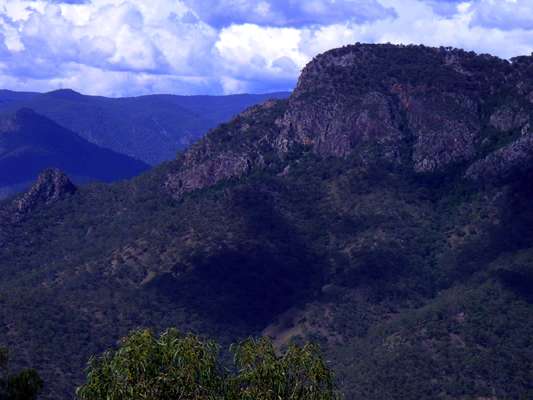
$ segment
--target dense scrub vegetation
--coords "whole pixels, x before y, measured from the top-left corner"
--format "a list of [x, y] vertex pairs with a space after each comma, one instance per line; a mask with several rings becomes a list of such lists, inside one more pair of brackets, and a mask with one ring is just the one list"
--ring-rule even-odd
[[[9, 222], [11, 203], [2, 203], [0, 233], [0, 340], [16, 350], [14, 362], [21, 367], [34, 365], [47, 382], [47, 398], [68, 399], [83, 381], [82, 369], [89, 357], [111, 347], [132, 329], [146, 327], [161, 331], [173, 326], [215, 338], [224, 347], [249, 336], [269, 336], [277, 349], [311, 340], [320, 344], [347, 400], [414, 399], [528, 399], [533, 397], [533, 312], [533, 207], [530, 168], [499, 184], [464, 179], [468, 164], [482, 159], [486, 154], [532, 133], [514, 125], [504, 132], [490, 125], [490, 118], [501, 103], [472, 108], [481, 121], [472, 158], [443, 165], [444, 170], [414, 173], [412, 153], [416, 138], [404, 114], [390, 132], [401, 132], [397, 158], [381, 158], [382, 147], [369, 140], [340, 158], [317, 152], [309, 142], [295, 143], [282, 158], [275, 150], [276, 128], [292, 104], [329, 106], [311, 99], [345, 80], [347, 93], [339, 90], [342, 106], [350, 93], [379, 89], [393, 77], [411, 84], [424, 81], [415, 99], [422, 105], [414, 121], [422, 120], [443, 86], [482, 96], [480, 81], [508, 69], [509, 62], [452, 51], [409, 47], [397, 52], [393, 46], [364, 47], [367, 55], [378, 54], [361, 67], [371, 85], [336, 72], [331, 80], [317, 63], [316, 83], [322, 92], [304, 91], [255, 115], [252, 127], [246, 114], [214, 131], [194, 149], [199, 160], [235, 150], [235, 158], [255, 152], [258, 161], [244, 173], [178, 196], [167, 188], [168, 175], [178, 172], [191, 152], [130, 181], [107, 185], [90, 185], [13, 223]], [[429, 74], [439, 54], [463, 57], [463, 64], [450, 64], [450, 71], [437, 71], [428, 83], [422, 70]], [[444, 98], [433, 111], [444, 122], [454, 117], [456, 103]], [[453, 136], [443, 149], [427, 154], [441, 157], [455, 143]], [[437, 141], [448, 132], [436, 130], [431, 138]], [[387, 53], [405, 68], [386, 61]], [[477, 71], [476, 79], [460, 69]], [[286, 138], [296, 141], [297, 134], [289, 131]], [[354, 51], [341, 48], [339, 58]], [[424, 92], [431, 82], [437, 89]], [[366, 119], [372, 110], [361, 110]]]
[[[533, 213], [526, 191], [510, 188], [481, 192], [452, 182], [441, 187], [377, 168], [359, 165], [356, 160], [319, 159], [309, 153], [292, 166], [289, 175], [280, 176], [261, 173], [196, 192], [178, 202], [162, 195], [153, 197], [165, 175], [165, 166], [133, 181], [109, 187], [93, 184], [62, 202], [36, 212], [31, 223], [2, 229], [6, 241], [2, 267], [1, 325], [9, 326], [8, 345], [28, 349], [30, 356], [16, 358], [17, 365], [37, 365], [57, 397], [68, 397], [73, 383], [81, 383], [81, 368], [90, 355], [100, 353], [137, 325], [163, 329], [174, 325], [215, 336], [226, 346], [232, 339], [262, 332], [273, 335], [277, 347], [306, 338], [320, 342], [331, 360], [347, 398], [418, 398], [422, 392], [436, 396], [443, 391], [451, 398], [494, 393], [518, 393], [523, 399], [530, 395], [531, 352], [533, 326], [531, 318], [532, 266], [529, 228]], [[61, 376], [50, 372], [46, 365], [55, 365], [65, 371]]]

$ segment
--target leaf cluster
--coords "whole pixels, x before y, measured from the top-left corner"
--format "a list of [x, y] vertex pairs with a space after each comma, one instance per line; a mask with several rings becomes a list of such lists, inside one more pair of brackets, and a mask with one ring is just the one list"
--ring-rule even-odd
[[292, 345], [282, 354], [278, 354], [270, 340], [266, 338], [248, 340], [230, 347], [234, 355], [232, 367], [224, 366], [221, 360], [218, 344], [191, 334], [185, 335], [174, 329], [169, 329], [158, 337], [148, 330], [136, 330], [123, 340], [118, 350], [107, 352], [90, 360], [88, 368], [87, 382], [76, 391], [80, 400], [117, 400], [121, 399], [142, 400], [164, 400], [177, 399], [200, 400], [338, 400], [338, 395], [334, 388], [332, 374], [322, 358], [317, 346], [308, 343], [302, 347]]

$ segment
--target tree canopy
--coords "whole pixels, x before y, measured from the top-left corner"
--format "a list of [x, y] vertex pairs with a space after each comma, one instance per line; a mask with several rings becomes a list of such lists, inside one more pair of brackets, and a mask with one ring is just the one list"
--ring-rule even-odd
[[158, 337], [148, 330], [137, 330], [124, 339], [116, 351], [108, 351], [101, 356], [92, 358], [89, 363], [86, 383], [78, 389], [77, 394], [81, 400], [117, 400], [126, 398], [130, 400], [144, 399], [155, 400], [179, 399], [196, 400], [329, 400], [339, 399], [334, 387], [333, 378], [316, 345], [308, 344], [302, 346], [292, 345], [284, 352], [278, 353], [268, 338], [252, 339], [230, 346], [234, 356], [232, 365], [224, 365], [221, 359], [218, 344], [191, 334], [185, 335], [174, 329], [169, 329]]
[[7, 349], [4, 348], [0, 348], [0, 400], [35, 400], [43, 388], [43, 382], [35, 369], [25, 369], [13, 374], [9, 373], [9, 355]]

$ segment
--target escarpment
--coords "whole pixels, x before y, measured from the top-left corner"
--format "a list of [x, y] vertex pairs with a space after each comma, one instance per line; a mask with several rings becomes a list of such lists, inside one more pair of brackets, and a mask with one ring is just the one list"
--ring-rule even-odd
[[221, 181], [242, 176], [257, 168], [286, 167], [290, 162], [290, 153], [303, 147], [320, 157], [355, 157], [366, 163], [385, 163], [418, 175], [446, 174], [459, 168], [470, 179], [499, 180], [487, 177], [501, 173], [510, 176], [530, 167], [528, 140], [523, 133], [528, 131], [533, 107], [532, 57], [518, 57], [510, 61], [450, 48], [432, 48], [421, 46], [372, 45], [357, 44], [329, 51], [316, 57], [304, 68], [294, 91], [288, 100], [271, 101], [246, 111], [228, 124], [222, 125], [180, 157], [178, 165], [168, 177], [166, 185], [176, 198], [197, 189], [211, 186]]
[[207, 138], [197, 143], [178, 158], [177, 165], [167, 178], [165, 186], [177, 197], [194, 190], [214, 185], [219, 181], [242, 176], [254, 168], [264, 168], [272, 164], [280, 155], [274, 139], [278, 136], [279, 128], [276, 123], [286, 108], [286, 100], [271, 100], [245, 111], [227, 124], [223, 124], [209, 133]]
[[[121, 336], [140, 326], [159, 331], [173, 326], [227, 343], [267, 334], [281, 347], [300, 340], [319, 342], [338, 379], [345, 400], [419, 399], [533, 399], [531, 380], [533, 324], [533, 185], [533, 56], [507, 60], [452, 49], [385, 45], [355, 45], [326, 52], [307, 64], [291, 97], [255, 106], [215, 129], [172, 162], [162, 164], [129, 181], [73, 186], [60, 171], [47, 171], [27, 194], [0, 202], [0, 340], [23, 356], [13, 362], [17, 368], [36, 367], [47, 384], [43, 399], [72, 399], [75, 387], [83, 383], [84, 368], [90, 357], [116, 345]], [[21, 131], [12, 120], [0, 120], [0, 139], [15, 139]], [[77, 175], [57, 164], [53, 164], [75, 179]], [[24, 130], [33, 136], [43, 130]]]

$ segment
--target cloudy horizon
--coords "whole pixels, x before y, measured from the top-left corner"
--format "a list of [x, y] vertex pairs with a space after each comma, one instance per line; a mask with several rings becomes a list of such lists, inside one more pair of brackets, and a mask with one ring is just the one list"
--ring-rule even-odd
[[46, 0], [0, 0], [0, 89], [42, 91], [69, 88], [88, 94], [112, 96], [126, 96], [156, 93], [203, 94], [259, 93], [292, 90], [300, 71], [314, 56], [326, 50], [355, 42], [419, 44], [457, 47], [507, 58], [533, 52], [533, 0], [474, 0], [470, 1], [404, 0], [220, 0]]

